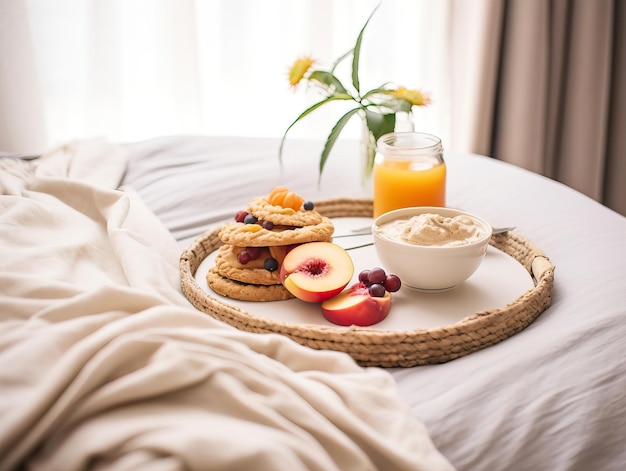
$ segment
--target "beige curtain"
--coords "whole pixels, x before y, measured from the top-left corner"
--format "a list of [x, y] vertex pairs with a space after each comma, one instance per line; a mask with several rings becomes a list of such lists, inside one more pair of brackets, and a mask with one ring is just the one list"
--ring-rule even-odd
[[[453, 70], [464, 79], [455, 88], [459, 95], [475, 96], [474, 100], [452, 99], [459, 110], [455, 138], [471, 151], [492, 156], [558, 180], [626, 215], [626, 90], [626, 3], [622, 0], [480, 0], [469, 2], [456, 0], [452, 18], [455, 43]], [[466, 67], [462, 60], [471, 61], [471, 67]], [[465, 58], [458, 52], [466, 50]]]
[[46, 140], [44, 117], [44, 109], [37, 78], [35, 57], [33, 49], [26, 2], [13, 0], [2, 0], [0, 7], [0, 153], [37, 154], [45, 150]]

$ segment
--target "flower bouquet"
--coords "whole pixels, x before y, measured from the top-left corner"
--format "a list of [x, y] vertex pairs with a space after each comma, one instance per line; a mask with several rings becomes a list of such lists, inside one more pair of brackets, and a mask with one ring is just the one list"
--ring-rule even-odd
[[[352, 101], [355, 105], [336, 122], [326, 140], [319, 162], [319, 178], [320, 180], [328, 157], [337, 139], [346, 125], [354, 115], [358, 115], [362, 120], [365, 132], [364, 139], [365, 150], [363, 175], [365, 180], [370, 177], [373, 166], [376, 150], [376, 142], [380, 136], [394, 131], [396, 126], [396, 114], [400, 112], [411, 114], [413, 106], [427, 106], [430, 102], [430, 97], [421, 91], [400, 86], [393, 86], [388, 83], [364, 92], [361, 91], [359, 76], [359, 63], [363, 34], [368, 24], [378, 7], [376, 7], [370, 15], [359, 33], [354, 47], [342, 55], [334, 62], [329, 70], [322, 70], [314, 68], [316, 61], [308, 56], [297, 59], [289, 70], [289, 83], [293, 87], [304, 81], [321, 89], [324, 98], [303, 111], [287, 128], [282, 138], [279, 149], [279, 160], [282, 166], [283, 147], [288, 132], [297, 123], [315, 110], [329, 103], [337, 101]], [[352, 59], [351, 88], [346, 87], [335, 74], [336, 67], [350, 56]]]

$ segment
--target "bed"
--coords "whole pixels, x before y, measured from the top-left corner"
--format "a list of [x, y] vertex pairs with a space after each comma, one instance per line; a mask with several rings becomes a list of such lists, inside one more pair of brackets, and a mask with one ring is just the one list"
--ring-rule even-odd
[[539, 247], [556, 267], [550, 306], [522, 331], [499, 342], [450, 361], [407, 368], [361, 366], [346, 352], [305, 347], [280, 334], [255, 334], [238, 329], [195, 308], [181, 291], [180, 256], [194, 241], [233, 217], [250, 199], [282, 184], [315, 201], [336, 198], [369, 198], [357, 172], [358, 142], [339, 141], [318, 184], [317, 165], [321, 142], [295, 139], [287, 141], [283, 168], [277, 161], [277, 139], [192, 136], [175, 136], [119, 145], [99, 139], [71, 142], [35, 159], [0, 158], [0, 297], [0, 469], [67, 470], [79, 469], [432, 470], [617, 470], [626, 468], [626, 325], [626, 218], [558, 182], [484, 156], [448, 154], [448, 204], [479, 214], [496, 226], [510, 225]]

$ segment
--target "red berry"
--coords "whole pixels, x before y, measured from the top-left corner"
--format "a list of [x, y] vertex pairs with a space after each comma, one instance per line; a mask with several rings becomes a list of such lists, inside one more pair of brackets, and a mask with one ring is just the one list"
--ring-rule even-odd
[[245, 218], [248, 214], [248, 212], [244, 210], [241, 210], [236, 213], [234, 218], [236, 222], [238, 222], [243, 223]]

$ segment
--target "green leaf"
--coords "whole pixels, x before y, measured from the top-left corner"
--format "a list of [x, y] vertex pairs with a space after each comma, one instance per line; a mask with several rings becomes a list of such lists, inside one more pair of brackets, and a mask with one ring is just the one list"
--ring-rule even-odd
[[352, 72], [352, 83], [358, 94], [360, 90], [360, 86], [358, 74], [359, 63], [360, 55], [360, 51], [362, 40], [363, 35], [366, 28], [369, 22], [376, 11], [380, 6], [380, 2], [374, 9], [368, 18], [361, 30], [359, 34], [353, 51]]
[[362, 109], [360, 106], [349, 111], [340, 118], [335, 125], [331, 131], [327, 139], [325, 144], [320, 158], [319, 167], [319, 175], [318, 184], [320, 182], [323, 170], [329, 155], [335, 143], [341, 132], [347, 123], [352, 117], [357, 112]]
[[333, 101], [342, 100], [355, 100], [352, 96], [348, 94], [335, 94], [321, 101], [316, 103], [308, 108], [297, 117], [288, 127], [282, 137], [280, 144], [279, 151], [279, 155], [278, 155], [281, 168], [282, 168], [282, 155], [284, 144], [287, 134], [292, 127], [298, 122], [312, 112], [325, 104]]
[[365, 111], [367, 126], [372, 133], [376, 142], [382, 135], [383, 135], [394, 131], [395, 127], [396, 117], [395, 113], [385, 114], [372, 111], [366, 108]]
[[321, 83], [327, 87], [335, 94], [347, 94], [348, 92], [337, 77], [333, 74], [329, 72], [319, 70], [315, 70], [309, 75], [308, 80], [310, 81], [314, 80]]

